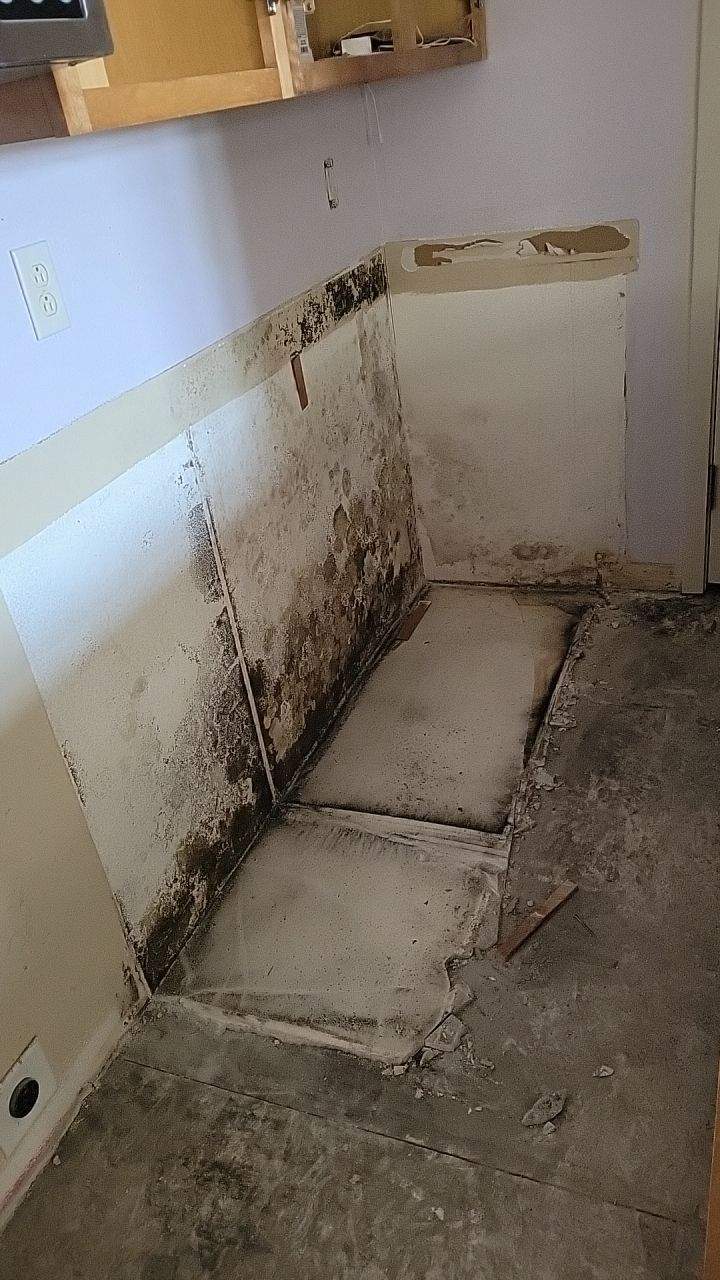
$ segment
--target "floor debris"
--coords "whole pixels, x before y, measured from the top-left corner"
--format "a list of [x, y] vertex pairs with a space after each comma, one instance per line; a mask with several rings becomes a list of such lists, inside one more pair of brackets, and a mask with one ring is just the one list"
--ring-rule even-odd
[[497, 947], [497, 952], [503, 959], [508, 960], [554, 913], [561, 906], [578, 890], [578, 885], [567, 880], [559, 885], [549, 897], [538, 907], [534, 909], [521, 922], [515, 931], [503, 942]]
[[612, 1077], [614, 1074], [614, 1068], [607, 1065], [602, 1065], [593, 1073], [595, 1078], [599, 1078], [602, 1079]]
[[436, 1050], [441, 1053], [454, 1052], [462, 1041], [467, 1032], [466, 1027], [454, 1014], [450, 1014], [425, 1040], [423, 1047]]
[[552, 1121], [548, 1121], [543, 1127], [542, 1131], [544, 1135], [549, 1136], [553, 1135], [557, 1131], [557, 1127]]
[[566, 1093], [561, 1091], [554, 1091], [540, 1097], [525, 1114], [522, 1120], [522, 1124], [527, 1127], [543, 1126], [557, 1118], [562, 1112], [565, 1106], [567, 1097]]
[[454, 984], [452, 991], [452, 1011], [455, 1015], [460, 1012], [468, 1006], [474, 999], [474, 993], [468, 985], [461, 981]]

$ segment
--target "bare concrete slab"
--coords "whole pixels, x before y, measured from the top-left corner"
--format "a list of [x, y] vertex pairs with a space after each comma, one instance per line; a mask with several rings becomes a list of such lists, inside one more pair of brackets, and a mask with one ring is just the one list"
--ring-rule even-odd
[[453, 1000], [446, 962], [455, 957], [469, 955], [481, 935], [489, 945], [498, 933], [500, 878], [507, 866], [507, 852], [485, 845], [479, 837], [462, 829], [420, 832], [376, 819], [360, 824], [355, 815], [315, 813], [297, 808], [271, 829], [241, 867], [212, 918], [196, 934], [161, 987], [161, 998], [181, 1002], [199, 1018], [263, 1033], [288, 1042], [329, 1045], [389, 1063], [405, 1062], [451, 1009]]
[[554, 604], [501, 591], [435, 586], [431, 590], [431, 606], [409, 640], [392, 650], [372, 673], [348, 715], [299, 790], [300, 802], [376, 812], [494, 832], [504, 828], [521, 774], [528, 735], [565, 656], [576, 615]]
[[681, 1234], [674, 1223], [626, 1208], [591, 1201], [568, 1192], [345, 1126], [120, 1061], [115, 1063], [60, 1148], [60, 1166], [47, 1168], [5, 1233], [0, 1254], [0, 1278], [7, 1280], [252, 1280], [476, 1280], [590, 1280], [674, 1280], [684, 1276]]

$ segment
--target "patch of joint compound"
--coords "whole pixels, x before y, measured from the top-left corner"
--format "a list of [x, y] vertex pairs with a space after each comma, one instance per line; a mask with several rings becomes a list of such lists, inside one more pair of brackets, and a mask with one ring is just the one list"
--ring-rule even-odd
[[172, 1002], [178, 999], [198, 1017], [267, 1035], [289, 1042], [330, 1046], [388, 1063], [403, 1063], [419, 1051], [427, 1035], [451, 1012], [454, 999], [447, 967], [450, 960], [469, 957], [489, 918], [496, 934], [500, 889], [498, 872], [488, 871], [482, 854], [453, 844], [405, 844], [383, 835], [295, 811], [290, 820], [275, 825], [243, 863], [214, 916], [195, 935], [163, 983], [160, 996]]

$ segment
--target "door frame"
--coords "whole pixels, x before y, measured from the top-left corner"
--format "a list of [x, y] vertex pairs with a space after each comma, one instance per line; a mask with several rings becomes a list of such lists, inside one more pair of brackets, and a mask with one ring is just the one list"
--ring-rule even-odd
[[714, 442], [715, 389], [718, 363], [718, 330], [720, 287], [720, 91], [720, 0], [702, 0], [701, 13], [697, 109], [696, 157], [689, 323], [688, 403], [689, 423], [688, 452], [688, 509], [686, 535], [681, 564], [683, 592], [702, 592], [707, 584], [710, 521], [709, 502], [709, 481]]

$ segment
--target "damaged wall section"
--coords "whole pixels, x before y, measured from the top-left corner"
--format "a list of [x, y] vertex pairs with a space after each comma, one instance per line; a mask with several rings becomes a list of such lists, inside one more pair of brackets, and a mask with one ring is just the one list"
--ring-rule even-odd
[[226, 561], [228, 583], [241, 622], [243, 643], [277, 787], [285, 789], [332, 719], [341, 699], [390, 626], [401, 617], [422, 582], [408, 456], [401, 428], [392, 334], [387, 298], [383, 295], [360, 309], [302, 357], [308, 405], [303, 409], [289, 366], [191, 431], [194, 452], [200, 463]]
[[[192, 410], [195, 424], [116, 476], [115, 426], [137, 408], [137, 391], [98, 414], [95, 426], [107, 431], [108, 482], [69, 507], [61, 491], [58, 517], [0, 560], [0, 582], [107, 876], [148, 979], [155, 984], [270, 814], [273, 780], [282, 788], [328, 725], [357, 670], [414, 595], [422, 579], [407, 454], [400, 426], [398, 392], [383, 259], [376, 255], [153, 382], [152, 403], [160, 409], [160, 432]], [[290, 362], [300, 355], [308, 402], [303, 409]], [[247, 665], [258, 705], [247, 696]], [[52, 446], [56, 478], [62, 441]], [[96, 439], [94, 468], [103, 457]]]
[[425, 570], [435, 580], [525, 584], [591, 584], [624, 564], [626, 545], [625, 480], [626, 274], [637, 267], [638, 229], [632, 221], [586, 228], [468, 237], [464, 240], [390, 245], [388, 255], [404, 423], [409, 437]]

